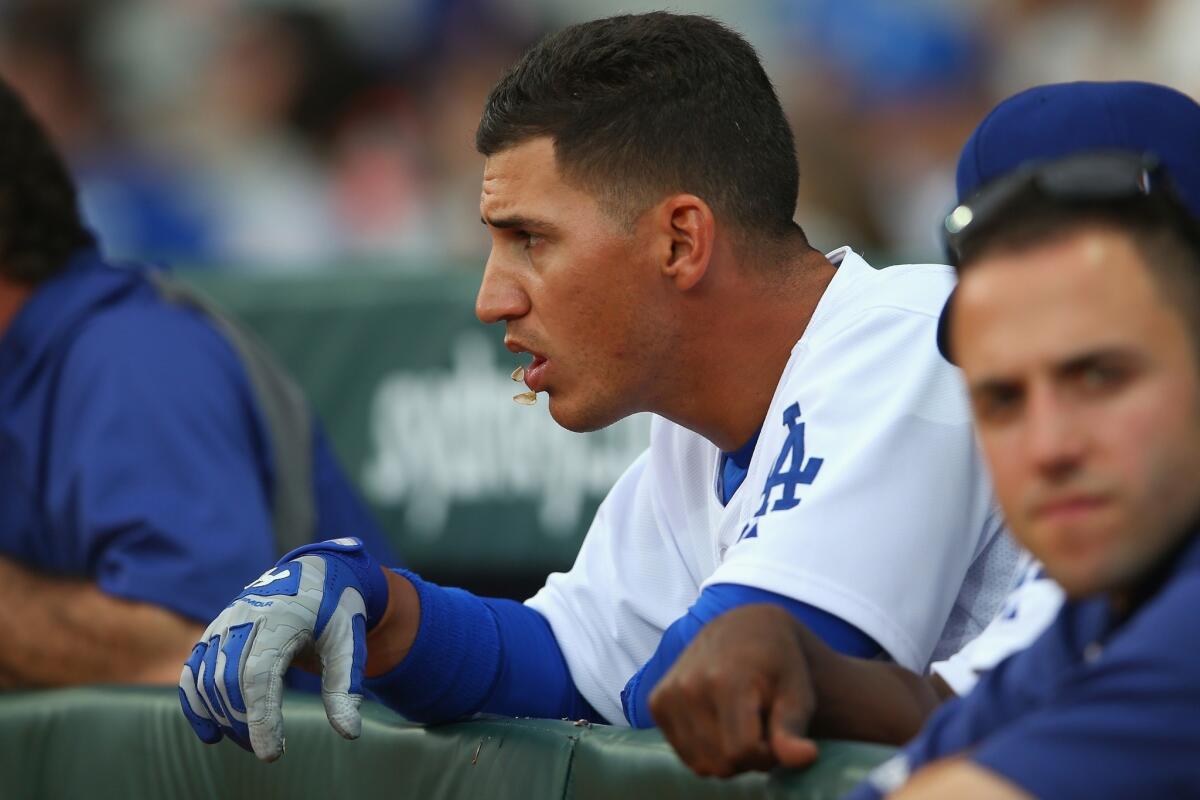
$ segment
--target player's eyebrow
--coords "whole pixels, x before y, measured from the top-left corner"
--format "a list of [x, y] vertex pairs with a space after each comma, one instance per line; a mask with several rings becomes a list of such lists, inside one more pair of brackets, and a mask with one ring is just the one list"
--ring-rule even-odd
[[1023, 385], [1018, 378], [998, 377], [985, 377], [969, 384], [968, 390], [971, 398], [978, 399], [988, 396], [1009, 395], [1020, 392]]
[[[1056, 379], [1067, 378], [1094, 367], [1109, 367], [1133, 369], [1142, 365], [1146, 359], [1144, 355], [1118, 345], [1110, 345], [1082, 352], [1066, 355], [1055, 361], [1051, 366], [1052, 373]], [[1014, 387], [1019, 386], [1023, 379], [1019, 376], [995, 375], [984, 375], [973, 382], [969, 382], [968, 389], [971, 395], [1009, 391]]]
[[1146, 359], [1143, 355], [1118, 346], [1110, 346], [1081, 354], [1065, 360], [1056, 367], [1055, 372], [1062, 377], [1080, 373], [1094, 367], [1119, 367], [1132, 368], [1137, 366]]
[[548, 221], [532, 217], [515, 215], [506, 217], [496, 217], [489, 219], [481, 216], [480, 221], [486, 226], [501, 229], [532, 229], [550, 232], [557, 230], [556, 226]]

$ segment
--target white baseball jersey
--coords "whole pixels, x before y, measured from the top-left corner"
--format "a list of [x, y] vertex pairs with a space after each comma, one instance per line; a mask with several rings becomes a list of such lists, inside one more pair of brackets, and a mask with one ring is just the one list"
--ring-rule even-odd
[[1056, 617], [1063, 603], [1064, 593], [1060, 586], [1046, 575], [1040, 563], [1027, 553], [1023, 553], [1015, 586], [1006, 599], [1000, 612], [980, 635], [948, 659], [932, 664], [931, 671], [942, 678], [958, 696], [963, 696], [969, 692], [983, 675], [1009, 656], [1030, 646]]
[[743, 482], [724, 507], [717, 498], [721, 452], [702, 436], [658, 417], [652, 421], [650, 448], [625, 471], [601, 505], [571, 571], [553, 575], [528, 604], [548, 618], [579, 692], [610, 722], [624, 724], [620, 690], [655, 650], [666, 627], [687, 612], [704, 586], [730, 582], [764, 589], [814, 605], [854, 625], [879, 643], [895, 661], [917, 672], [961, 648], [990, 622], [1012, 583], [1018, 553], [1004, 529], [975, 443], [964, 386], [958, 371], [942, 359], [935, 346], [936, 321], [954, 281], [950, 267], [908, 264], [877, 271], [846, 247], [828, 255], [838, 267], [781, 376]]

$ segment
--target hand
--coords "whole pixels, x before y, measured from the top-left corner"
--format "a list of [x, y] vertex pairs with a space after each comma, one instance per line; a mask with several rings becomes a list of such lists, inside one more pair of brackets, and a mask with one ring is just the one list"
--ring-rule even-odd
[[345, 538], [305, 545], [284, 556], [276, 566], [253, 582], [209, 625], [184, 666], [179, 682], [181, 707], [197, 735], [208, 744], [227, 736], [265, 761], [275, 761], [284, 751], [281, 705], [284, 672], [299, 654], [313, 649], [322, 666], [322, 697], [329, 721], [341, 736], [352, 739], [361, 733], [360, 707], [366, 650], [366, 633], [383, 617], [388, 605], [388, 579], [357, 539]]
[[798, 622], [786, 611], [773, 605], [758, 604], [739, 607], [722, 615], [705, 626], [650, 695], [649, 704], [654, 719], [683, 761], [698, 774], [724, 777], [751, 769], [765, 770], [777, 765], [805, 768], [817, 758], [816, 744], [805, 735], [816, 704]]

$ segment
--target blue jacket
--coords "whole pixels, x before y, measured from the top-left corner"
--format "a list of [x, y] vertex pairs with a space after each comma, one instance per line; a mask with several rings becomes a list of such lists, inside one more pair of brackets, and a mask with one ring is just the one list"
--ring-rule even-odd
[[[250, 370], [222, 323], [191, 304], [166, 299], [156, 269], [107, 265], [97, 252], [79, 252], [60, 274], [39, 285], [0, 338], [0, 554], [47, 574], [88, 578], [112, 596], [158, 604], [201, 622], [209, 621], [242, 589], [293, 543], [277, 541], [279, 465], [272, 440], [272, 429]], [[308, 530], [290, 530], [305, 540], [357, 535], [384, 564], [393, 560], [380, 530], [338, 466], [320, 426], [306, 409], [301, 419], [306, 447], [302, 463], [313, 514]]]

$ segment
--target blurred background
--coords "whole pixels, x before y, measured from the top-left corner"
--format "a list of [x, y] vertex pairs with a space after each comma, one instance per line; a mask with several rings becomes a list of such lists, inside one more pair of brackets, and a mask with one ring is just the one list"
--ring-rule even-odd
[[[530, 411], [510, 403], [512, 357], [498, 346], [502, 333], [474, 323], [470, 305], [488, 244], [476, 212], [482, 163], [472, 137], [483, 98], [504, 68], [543, 33], [578, 20], [662, 6], [628, 0], [3, 0], [0, 4], [0, 73], [26, 97], [69, 161], [79, 181], [84, 212], [110, 256], [173, 263], [257, 329], [299, 377], [329, 426], [337, 448], [411, 564], [437, 579], [461, 581], [481, 590], [522, 596], [548, 569], [568, 567], [597, 500], [646, 442], [644, 418], [582, 437], [556, 428], [541, 405]], [[716, 16], [745, 34], [761, 53], [795, 129], [802, 179], [797, 218], [816, 246], [828, 250], [848, 242], [875, 263], [939, 260], [936, 225], [952, 203], [954, 159], [969, 132], [996, 100], [1037, 82], [1145, 78], [1200, 96], [1200, 2], [1179, 0], [695, 0], [669, 7]]]
[[[479, 269], [487, 245], [475, 213], [481, 164], [472, 147], [473, 131], [484, 96], [503, 68], [542, 33], [581, 19], [657, 7], [637, 0], [5, 0], [0, 6], [0, 72], [29, 99], [77, 170], [88, 215], [112, 254], [231, 269], [294, 271], [372, 264], [405, 273]], [[849, 242], [871, 254], [901, 260], [937, 258], [933, 224], [949, 203], [953, 159], [966, 134], [995, 100], [1034, 83], [1074, 79], [1145, 78], [1200, 92], [1200, 4], [1190, 0], [695, 0], [671, 7], [714, 15], [743, 32], [759, 48], [795, 127], [804, 179], [799, 219], [822, 248]]]

